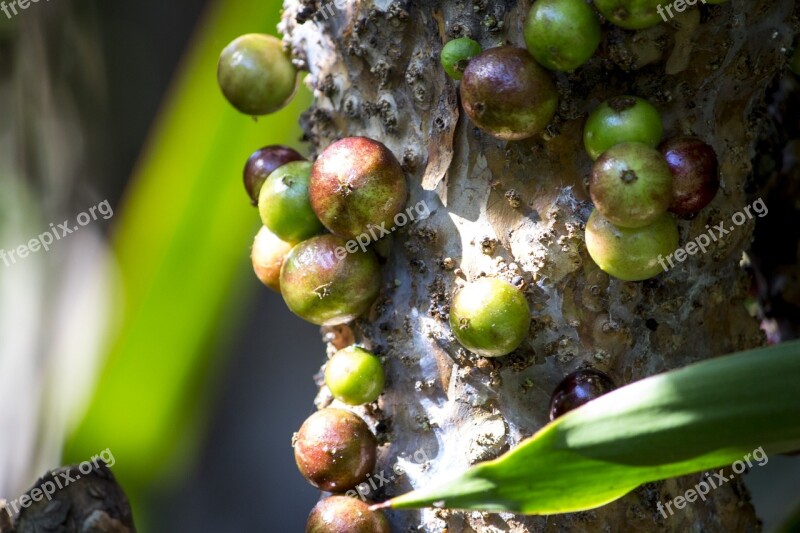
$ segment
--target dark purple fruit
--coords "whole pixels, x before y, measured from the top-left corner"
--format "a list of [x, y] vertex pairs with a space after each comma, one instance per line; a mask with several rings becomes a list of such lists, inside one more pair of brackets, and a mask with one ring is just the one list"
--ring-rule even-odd
[[542, 131], [553, 118], [557, 105], [558, 95], [549, 73], [537, 64], [527, 50], [510, 46], [503, 46], [487, 50], [471, 59], [461, 80], [460, 91], [463, 107], [470, 119], [480, 128], [499, 139], [508, 140], [524, 139]]
[[243, 171], [244, 185], [254, 207], [257, 206], [260, 189], [267, 177], [275, 170], [286, 163], [304, 160], [303, 156], [291, 148], [283, 145], [271, 145], [262, 148], [254, 152], [248, 159]]
[[355, 497], [337, 495], [333, 495], [317, 503], [308, 517], [306, 528], [306, 533], [391, 533], [388, 520], [380, 510], [370, 511], [368, 504]]
[[603, 372], [593, 369], [582, 369], [568, 375], [557, 385], [551, 397], [549, 415], [551, 421], [574, 409], [615, 389], [616, 386], [611, 378]]
[[696, 137], [683, 136], [666, 140], [658, 148], [664, 156], [673, 176], [673, 194], [671, 203], [669, 207], [670, 211], [680, 215], [690, 215], [698, 212], [710, 203], [716, 195], [720, 185], [718, 163], [716, 154], [712, 147]]
[[301, 473], [311, 484], [320, 489], [331, 492], [342, 492], [353, 488], [365, 480], [375, 467], [377, 442], [374, 436], [365, 422], [352, 412], [340, 409], [327, 408], [318, 411], [307, 418], [296, 435], [294, 442], [294, 451], [296, 463]]

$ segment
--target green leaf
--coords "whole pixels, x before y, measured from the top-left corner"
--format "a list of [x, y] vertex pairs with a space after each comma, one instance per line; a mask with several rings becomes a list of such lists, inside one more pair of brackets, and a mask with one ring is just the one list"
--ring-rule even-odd
[[449, 482], [403, 495], [374, 507], [403, 509], [433, 506], [494, 512], [507, 511], [526, 514], [551, 514], [581, 511], [598, 507], [621, 497], [641, 484], [731, 464], [760, 447], [768, 454], [800, 449], [800, 399], [797, 382], [800, 377], [800, 340], [718, 358], [635, 382], [594, 400], [554, 421], [499, 458], [473, 467]]

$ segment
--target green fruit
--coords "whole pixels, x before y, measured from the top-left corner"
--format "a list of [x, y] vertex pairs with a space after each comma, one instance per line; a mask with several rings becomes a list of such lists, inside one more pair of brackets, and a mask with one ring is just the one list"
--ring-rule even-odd
[[313, 485], [322, 490], [332, 492], [344, 492], [354, 487], [365, 480], [375, 467], [377, 442], [374, 436], [365, 422], [352, 412], [340, 409], [328, 408], [315, 412], [303, 423], [294, 440], [294, 451], [296, 463], [302, 475]]
[[262, 222], [265, 226], [282, 240], [292, 242], [299, 242], [321, 232], [323, 227], [312, 208], [309, 196], [309, 182], [312, 163], [305, 161], [294, 161], [281, 166], [271, 173], [262, 185], [259, 195], [258, 207]]
[[453, 298], [450, 311], [450, 324], [452, 332], [460, 344], [472, 352], [487, 357], [493, 357], [505, 355], [515, 350], [526, 339], [530, 323], [530, 310], [525, 296], [515, 287], [509, 283], [498, 279], [485, 277], [478, 279], [462, 288]]
[[601, 29], [594, 12], [584, 0], [537, 0], [530, 9], [526, 18], [524, 28], [524, 37], [528, 50], [539, 63], [550, 70], [561, 71], [571, 71], [582, 65], [593, 55], [601, 40]]
[[358, 405], [375, 401], [382, 392], [384, 385], [384, 373], [380, 359], [369, 351], [357, 346], [349, 346], [335, 353], [327, 364], [325, 372], [325, 381], [332, 394], [337, 400], [350, 405]]
[[371, 511], [368, 504], [355, 497], [336, 495], [332, 495], [316, 504], [309, 516], [306, 527], [306, 533], [391, 533], [390, 525], [385, 515], [379, 510]]
[[297, 71], [284, 50], [280, 39], [270, 35], [258, 34], [246, 34], [235, 39], [223, 49], [219, 59], [217, 73], [218, 83], [225, 97], [240, 112], [250, 115], [263, 115], [274, 112], [285, 106], [294, 94], [297, 84]]
[[526, 50], [510, 46], [503, 46], [487, 50], [470, 60], [460, 84], [460, 93], [464, 111], [476, 126], [497, 138], [504, 140], [518, 140], [530, 137], [544, 130], [554, 116], [558, 101], [558, 94], [549, 73], [537, 64]]
[[642, 143], [630, 142], [616, 145], [605, 152], [597, 159], [593, 167], [589, 183], [590, 194], [597, 210], [614, 225], [627, 228], [643, 227], [650, 224], [667, 211], [673, 197], [673, 175], [662, 153]]
[[316, 215], [330, 232], [349, 239], [367, 236], [368, 242], [370, 233], [377, 236], [383, 235], [377, 228], [389, 231], [396, 226], [394, 220], [406, 204], [407, 188], [405, 176], [399, 163], [389, 149], [380, 142], [364, 137], [348, 137], [335, 142], [326, 148], [315, 161], [311, 171], [309, 192], [311, 204]]
[[623, 28], [633, 30], [638, 29], [642, 29], [653, 26], [663, 21], [663, 19], [657, 10], [665, 0], [594, 0], [595, 5], [605, 18], [614, 24]]
[[482, 52], [480, 44], [469, 38], [463, 37], [449, 41], [445, 44], [441, 52], [440, 60], [443, 67], [448, 75], [455, 80], [460, 80], [467, 65], [470, 59]]
[[285, 302], [291, 311], [307, 321], [319, 325], [336, 325], [351, 321], [369, 308], [379, 293], [381, 277], [380, 268], [377, 259], [371, 250], [362, 252], [342, 239], [332, 235], [320, 235], [302, 242], [293, 248], [286, 257], [280, 275], [281, 292]]
[[654, 148], [659, 144], [663, 131], [663, 125], [658, 111], [646, 100], [632, 96], [620, 96], [612, 98], [601, 104], [589, 115], [584, 130], [584, 144], [587, 152], [594, 161], [604, 152], [613, 146], [625, 142], [640, 142]]
[[285, 258], [295, 244], [283, 241], [271, 232], [263, 225], [255, 237], [251, 252], [251, 259], [254, 271], [259, 280], [265, 285], [275, 291], [280, 293], [280, 271]]
[[284, 164], [294, 161], [299, 161], [304, 159], [300, 154], [291, 148], [280, 145], [271, 145], [262, 148], [253, 153], [248, 159], [243, 172], [244, 184], [247, 192], [251, 199], [252, 205], [256, 206], [258, 203], [258, 196], [263, 183], [272, 172]]
[[669, 214], [665, 213], [652, 224], [641, 228], [632, 229], [620, 228], [613, 225], [595, 209], [587, 222], [585, 237], [587, 249], [592, 259], [605, 272], [623, 281], [638, 281], [652, 278], [665, 270], [660, 263], [667, 256], [675, 252], [679, 243], [678, 231], [675, 221]]

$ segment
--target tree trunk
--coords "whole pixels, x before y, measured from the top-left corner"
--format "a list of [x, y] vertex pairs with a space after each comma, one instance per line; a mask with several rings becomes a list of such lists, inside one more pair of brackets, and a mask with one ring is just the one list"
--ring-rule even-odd
[[[317, 98], [301, 122], [316, 153], [341, 136], [364, 135], [384, 142], [404, 165], [410, 186], [409, 206], [425, 202], [431, 214], [400, 229], [378, 247], [385, 257], [382, 297], [368, 316], [349, 326], [325, 330], [329, 353], [355, 339], [384, 356], [388, 385], [377, 405], [354, 409], [370, 423], [384, 444], [377, 471], [389, 472], [398, 463], [407, 471], [368, 495], [376, 502], [441, 480], [511, 448], [547, 423], [549, 394], [564, 375], [586, 364], [604, 370], [620, 385], [696, 361], [762, 344], [763, 335], [743, 304], [750, 283], [738, 263], [750, 241], [756, 218], [735, 229], [703, 255], [696, 255], [653, 280], [633, 284], [608, 277], [588, 258], [582, 233], [592, 207], [582, 183], [592, 163], [582, 148], [582, 128], [587, 112], [604, 99], [625, 93], [649, 99], [662, 113], [666, 136], [696, 134], [714, 147], [720, 159], [722, 186], [714, 202], [693, 219], [679, 221], [682, 245], [708, 230], [704, 226], [727, 222], [752, 201], [746, 190], [766, 88], [783, 66], [793, 41], [793, 0], [733, 0], [725, 4], [688, 9], [669, 23], [633, 33], [605, 23], [603, 41], [595, 57], [573, 74], [554, 75], [561, 96], [557, 115], [543, 135], [519, 142], [502, 142], [478, 130], [461, 112], [456, 83], [448, 79], [437, 58], [444, 41], [467, 34], [487, 48], [507, 44], [522, 46], [522, 22], [531, 3], [487, 0], [426, 2], [286, 0], [282, 29], [298, 64], [310, 72], [307, 81]], [[695, 502], [667, 519], [656, 511], [656, 501], [666, 502], [699, 482], [701, 474], [644, 486], [617, 502], [585, 513], [538, 517], [428, 509], [420, 512], [389, 512], [397, 531], [754, 531], [760, 528], [744, 486], [737, 480], [714, 490], [706, 502]], [[507, 357], [487, 360], [468, 353], [454, 341], [447, 322], [449, 298], [458, 286], [483, 274], [525, 284], [532, 311], [530, 334], [523, 346]], [[317, 407], [331, 403], [329, 391], [321, 386]]]

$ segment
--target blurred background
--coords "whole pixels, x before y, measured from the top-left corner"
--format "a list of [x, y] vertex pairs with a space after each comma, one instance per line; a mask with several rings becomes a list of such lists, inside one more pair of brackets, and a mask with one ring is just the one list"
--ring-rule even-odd
[[[288, 313], [280, 297], [262, 286], [251, 272], [248, 248], [261, 222], [242, 188], [241, 170], [251, 151], [268, 144], [289, 144], [305, 154], [297, 119], [312, 97], [303, 86], [287, 109], [256, 121], [240, 114], [226, 103], [215, 84], [218, 52], [238, 34], [253, 32], [276, 33], [280, 4], [277, 0], [103, 2], [96, 0], [63, 0], [31, 5], [10, 19], [0, 13], [0, 248], [10, 250], [68, 220], [107, 200], [114, 215], [94, 220], [43, 250], [0, 267], [0, 496], [13, 499], [27, 489], [41, 473], [60, 464], [77, 463], [108, 449], [114, 458], [113, 471], [129, 495], [139, 531], [301, 531], [318, 494], [295, 470], [290, 437], [312, 410], [316, 389], [312, 377], [325, 359], [319, 330]], [[800, 503], [798, 460], [778, 457], [749, 474], [756, 505], [770, 530]]]

